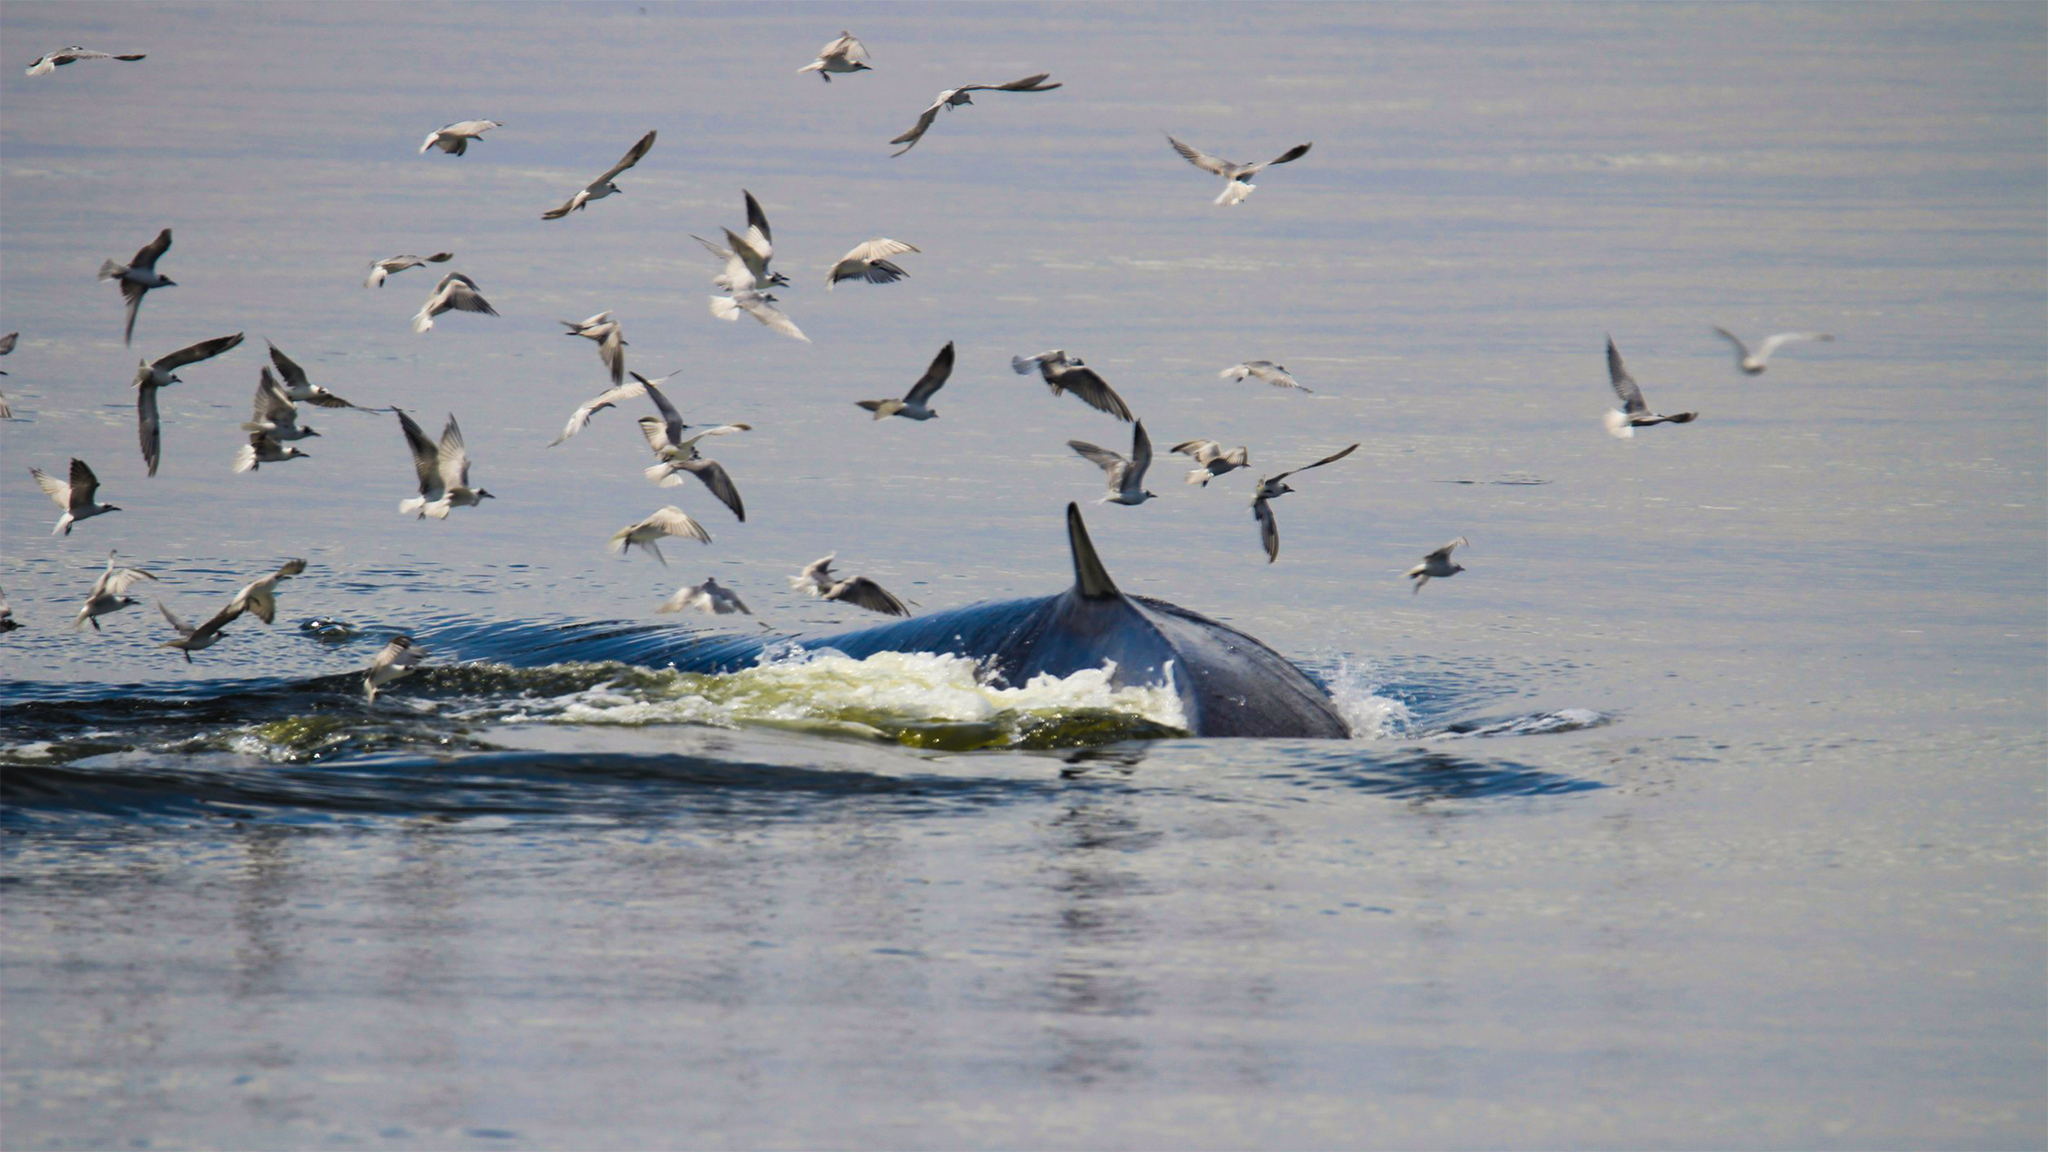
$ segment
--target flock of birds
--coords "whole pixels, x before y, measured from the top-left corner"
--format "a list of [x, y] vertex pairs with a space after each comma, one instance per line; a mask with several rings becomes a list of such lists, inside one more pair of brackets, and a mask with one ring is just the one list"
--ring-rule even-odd
[[[436, 440], [406, 411], [359, 406], [310, 381], [304, 369], [271, 344], [233, 468], [237, 473], [308, 456], [294, 442], [322, 434], [299, 420], [299, 405], [395, 414], [412, 458], [417, 492], [399, 503], [400, 512], [438, 520], [493, 496], [470, 481], [470, 462], [460, 427], [451, 413]], [[655, 380], [626, 369], [623, 325], [607, 310], [580, 321], [563, 321], [567, 335], [593, 341], [611, 386], [577, 407], [549, 448], [567, 442], [604, 410], [645, 396], [656, 411], [637, 420], [655, 461], [643, 474], [663, 487], [675, 487], [692, 475], [742, 523], [747, 517], [738, 489], [726, 469], [699, 449], [705, 439], [751, 430], [746, 423], [693, 428]], [[1079, 439], [1067, 442], [1073, 452], [1104, 470], [1108, 490], [1099, 502], [1133, 506], [1157, 497], [1143, 485], [1154, 451], [1144, 424], [1101, 375], [1063, 348], [1011, 359], [1015, 373], [1039, 375], [1055, 397], [1065, 394], [1134, 427], [1129, 456]], [[774, 332], [810, 343], [769, 290], [792, 282], [773, 268], [772, 229], [759, 201], [744, 189], [745, 231], [723, 228], [723, 243], [692, 236], [720, 263], [709, 310], [727, 322], [745, 313]], [[178, 370], [220, 356], [243, 343], [239, 333], [200, 341], [138, 366], [134, 380], [139, 441], [148, 476], [155, 476], [162, 454], [157, 392], [180, 381]], [[274, 622], [277, 583], [305, 572], [305, 560], [295, 559], [240, 588], [227, 605], [194, 628], [157, 601], [176, 638], [162, 642], [185, 656], [212, 647], [243, 614]], [[911, 614], [907, 604], [867, 577], [834, 574], [835, 553], [809, 564], [788, 583], [812, 596], [899, 617]], [[148, 292], [177, 284], [156, 268], [173, 244], [166, 227], [126, 263], [105, 260], [98, 278], [116, 282], [125, 304], [124, 342], [132, 345], [139, 309]], [[78, 523], [120, 508], [98, 500], [99, 478], [82, 459], [72, 458], [67, 478], [31, 468], [33, 479], [63, 512], [51, 532], [68, 535]], [[1653, 413], [1609, 336], [1606, 351], [1610, 383], [1621, 405], [1603, 417], [1609, 433], [1626, 439], [1645, 426], [1691, 423], [1699, 413]], [[1169, 146], [1193, 166], [1225, 180], [1215, 205], [1242, 205], [1260, 171], [1307, 156], [1312, 144], [1300, 143], [1267, 162], [1242, 164], [1211, 156], [1169, 135]], [[939, 415], [931, 403], [954, 369], [955, 347], [949, 341], [902, 397], [856, 401], [874, 417], [928, 421]], [[973, 104], [972, 92], [1046, 92], [1062, 87], [1043, 73], [1000, 84], [969, 84], [941, 91], [909, 129], [890, 140], [899, 157], [918, 144], [946, 111]], [[670, 504], [613, 534], [610, 547], [622, 556], [639, 547], [667, 566], [657, 542], [669, 537], [711, 542], [709, 531], [688, 513]], [[826, 272], [827, 290], [844, 281], [891, 284], [910, 274], [890, 259], [919, 249], [885, 236], [858, 244]], [[127, 594], [153, 572], [118, 565], [112, 552], [72, 624], [100, 629], [99, 618], [140, 602]], [[1340, 461], [1360, 446], [1354, 445], [1257, 482], [1250, 505], [1269, 564], [1279, 557], [1279, 530], [1271, 503], [1294, 490], [1287, 478]], [[427, 333], [445, 312], [498, 315], [471, 278], [452, 270], [442, 277], [412, 320], [414, 332]], [[649, 130], [614, 165], [541, 217], [556, 221], [624, 191], [615, 181], [652, 151], [658, 134]], [[1185, 482], [1200, 485], [1249, 465], [1249, 449], [1200, 438], [1172, 446], [1194, 462]], [[393, 637], [362, 674], [366, 698], [416, 667], [428, 653], [408, 637]], [[872, 70], [864, 44], [844, 31], [797, 72], [831, 77]], [[711, 580], [677, 591], [657, 610], [752, 614], [735, 592]], [[1771, 336], [1754, 347], [1718, 326], [1744, 374], [1762, 373], [1770, 356], [1788, 342], [1832, 340], [1824, 333], [1794, 332]], [[451, 123], [429, 134], [419, 149], [460, 157], [500, 122], [480, 119]], [[1469, 543], [1462, 535], [1428, 554], [1405, 574], [1415, 589], [1465, 570], [1451, 554]], [[1222, 370], [1221, 378], [1309, 392], [1282, 364], [1252, 359]], [[398, 255], [373, 261], [363, 286], [376, 289], [407, 269], [452, 261], [452, 252]], [[26, 72], [32, 78], [82, 60], [140, 61], [142, 54], [111, 54], [70, 46], [41, 56]], [[0, 632], [19, 627], [0, 592]], [[13, 352], [18, 333], [0, 336], [0, 356]], [[0, 394], [0, 419], [13, 415]]]

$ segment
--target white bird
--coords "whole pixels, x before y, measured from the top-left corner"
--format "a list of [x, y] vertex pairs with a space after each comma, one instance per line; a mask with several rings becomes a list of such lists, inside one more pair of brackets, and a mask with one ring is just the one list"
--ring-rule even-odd
[[196, 627], [187, 624], [178, 617], [159, 599], [156, 603], [164, 617], [178, 635], [177, 639], [162, 642], [160, 646], [181, 649], [187, 664], [192, 662], [191, 653], [209, 648], [224, 635], [223, 628], [241, 614], [231, 607], [223, 610]]
[[382, 411], [386, 409], [368, 409], [350, 402], [320, 386], [313, 384], [302, 367], [282, 353], [274, 344], [269, 344], [269, 355], [281, 378], [283, 391], [288, 398], [296, 402], [308, 403], [325, 408], [354, 408], [365, 411]]
[[616, 387], [622, 384], [624, 372], [623, 349], [625, 343], [619, 322], [612, 320], [610, 311], [606, 310], [579, 322], [559, 321], [569, 330], [564, 335], [585, 337], [598, 344], [598, 352]]
[[685, 537], [709, 544], [712, 539], [704, 527], [676, 506], [670, 505], [660, 509], [634, 524], [626, 526], [614, 534], [609, 543], [610, 548], [622, 556], [629, 554], [631, 547], [638, 545], [652, 554], [666, 567], [666, 561], [656, 542], [663, 537]]
[[1689, 423], [1697, 418], [1698, 412], [1686, 412], [1673, 415], [1652, 414], [1637, 384], [1626, 370], [1610, 334], [1607, 339], [1606, 354], [1612, 388], [1623, 403], [1623, 409], [1610, 409], [1605, 416], [1605, 425], [1610, 434], [1618, 438], [1632, 438], [1635, 428], [1665, 423]]
[[1224, 177], [1226, 183], [1224, 191], [1213, 202], [1218, 205], [1238, 205], [1256, 189], [1250, 178], [1270, 166], [1287, 163], [1307, 155], [1313, 142], [1297, 145], [1273, 160], [1262, 163], [1242, 164], [1211, 156], [1182, 142], [1168, 134], [1169, 143], [1181, 156], [1200, 169]]
[[1409, 570], [1405, 575], [1414, 580], [1413, 590], [1416, 594], [1432, 578], [1446, 578], [1465, 570], [1463, 566], [1451, 561], [1449, 556], [1455, 548], [1470, 543], [1462, 536], [1445, 544], [1427, 555], [1422, 563]]
[[718, 584], [714, 578], [708, 578], [704, 583], [678, 590], [656, 610], [662, 614], [692, 609], [709, 614], [720, 615], [738, 613], [752, 615], [751, 611], [734, 592]]
[[164, 228], [156, 238], [139, 250], [126, 266], [111, 259], [104, 261], [98, 273], [98, 280], [117, 280], [126, 304], [126, 322], [124, 344], [132, 344], [132, 334], [140, 304], [148, 290], [166, 286], [176, 286], [176, 282], [155, 271], [155, 264], [172, 244], [172, 229]]
[[123, 510], [117, 506], [97, 503], [95, 498], [99, 482], [95, 474], [81, 459], [71, 458], [69, 482], [61, 481], [35, 468], [31, 468], [32, 475], [42, 489], [64, 512], [53, 528], [52, 534], [69, 534], [75, 522], [104, 513]]
[[798, 69], [798, 74], [815, 71], [819, 73], [822, 80], [829, 84], [832, 73], [851, 73], [863, 70], [872, 70], [866, 62], [868, 56], [863, 44], [848, 31], [842, 30], [838, 37], [823, 47], [814, 61]]
[[263, 463], [276, 463], [301, 458], [311, 458], [309, 454], [292, 445], [281, 442], [269, 433], [252, 431], [243, 447], [238, 450], [232, 469], [237, 474], [258, 470]]
[[[607, 389], [582, 404], [572, 413], [559, 436], [549, 443], [548, 447], [558, 446], [584, 429], [596, 413], [643, 394], [647, 380], [634, 372], [635, 381]], [[650, 382], [659, 384], [671, 377], [664, 377], [657, 381]]]
[[445, 519], [454, 507], [479, 505], [484, 498], [495, 498], [486, 489], [469, 487], [469, 462], [462, 434], [455, 418], [450, 413], [438, 445], [428, 439], [418, 424], [402, 411], [397, 411], [401, 427], [413, 458], [420, 495], [400, 502], [398, 511], [416, 513], [416, 518]]
[[[18, 338], [18, 332], [12, 332], [0, 337], [0, 357], [9, 354], [15, 349]], [[13, 419], [11, 408], [3, 395], [0, 395], [0, 419]], [[0, 375], [9, 375], [4, 370], [0, 370]]]
[[413, 319], [413, 331], [423, 334], [434, 326], [433, 317], [450, 310], [457, 310], [498, 316], [497, 312], [481, 295], [474, 281], [460, 273], [449, 273], [443, 277], [432, 294]]
[[409, 254], [404, 254], [373, 261], [370, 266], [371, 270], [363, 285], [367, 288], [381, 287], [390, 275], [414, 267], [422, 266], [427, 263], [445, 263], [453, 258], [453, 253], [443, 252], [425, 257]]
[[1186, 483], [1205, 486], [1209, 480], [1248, 465], [1248, 450], [1243, 446], [1226, 451], [1220, 442], [1212, 440], [1194, 440], [1175, 445], [1171, 451], [1189, 455], [1198, 466], [1187, 474]]
[[856, 401], [857, 406], [873, 412], [875, 421], [894, 415], [921, 421], [936, 418], [937, 412], [928, 406], [931, 398], [946, 382], [954, 368], [955, 354], [954, 343], [950, 341], [937, 354], [922, 377], [914, 384], [902, 399], [868, 400]]
[[624, 154], [618, 162], [588, 185], [571, 196], [563, 205], [542, 213], [542, 219], [559, 219], [576, 210], [581, 210], [591, 201], [625, 191], [613, 182], [616, 177], [639, 162], [651, 149], [656, 139], [657, 131], [650, 130]]
[[125, 595], [127, 590], [140, 579], [157, 580], [154, 574], [140, 568], [116, 568], [114, 552], [110, 551], [105, 571], [97, 578], [86, 600], [82, 603], [72, 626], [74, 630], [88, 623], [97, 631], [102, 630], [96, 618], [141, 602]]
[[702, 457], [696, 445], [702, 438], [752, 430], [750, 425], [742, 423], [700, 429], [693, 436], [683, 436], [690, 426], [684, 423], [679, 412], [656, 384], [636, 375], [636, 380], [658, 409], [661, 415], [640, 417], [638, 423], [658, 462], [645, 470], [643, 475], [665, 487], [674, 487], [683, 483], [680, 473], [687, 472], [694, 475], [744, 523], [745, 517], [744, 505], [731, 478], [717, 461]]
[[727, 262], [724, 270], [713, 278], [714, 285], [729, 292], [739, 287], [771, 287], [789, 284], [789, 279], [781, 272], [771, 272], [768, 266], [773, 256], [772, 233], [764, 211], [752, 192], [742, 189], [748, 223], [747, 232], [742, 236], [728, 228], [722, 229], [727, 243], [723, 246], [692, 234], [696, 240], [716, 257]]
[[892, 283], [909, 275], [906, 270], [884, 257], [909, 252], [920, 252], [915, 246], [887, 238], [878, 238], [856, 246], [827, 271], [828, 292], [841, 280], [856, 279], [876, 284]]
[[1747, 375], [1759, 375], [1765, 370], [1767, 360], [1775, 351], [1786, 343], [1804, 341], [1832, 341], [1833, 337], [1829, 334], [1813, 332], [1792, 332], [1776, 334], [1767, 338], [1753, 351], [1737, 336], [1723, 328], [1715, 327], [1714, 331], [1734, 346], [1738, 367]]
[[1229, 380], [1241, 381], [1249, 377], [1256, 378], [1276, 387], [1292, 388], [1307, 392], [1313, 391], [1298, 383], [1285, 367], [1268, 360], [1255, 360], [1235, 365], [1220, 372], [1218, 377]]
[[1134, 424], [1133, 449], [1130, 458], [1086, 442], [1071, 439], [1067, 445], [1080, 455], [1101, 467], [1107, 475], [1109, 492], [1098, 503], [1114, 502], [1125, 505], [1139, 505], [1157, 495], [1143, 488], [1143, 478], [1152, 460], [1152, 445], [1141, 420]]
[[0, 590], [0, 634], [17, 629], [22, 626], [13, 619], [12, 610], [5, 597], [4, 590]]
[[276, 607], [275, 590], [277, 584], [283, 580], [303, 574], [308, 563], [299, 557], [288, 560], [274, 572], [240, 587], [227, 609], [237, 615], [250, 612], [267, 625], [274, 622]]
[[1346, 457], [1358, 448], [1360, 444], [1354, 443], [1346, 448], [1312, 463], [1269, 477], [1262, 477], [1256, 488], [1252, 503], [1253, 515], [1260, 527], [1261, 541], [1269, 557], [1269, 564], [1276, 561], [1279, 548], [1277, 520], [1270, 506], [1271, 501], [1295, 490], [1284, 482], [1291, 475], [1325, 465]]
[[410, 637], [401, 635], [393, 638], [374, 658], [365, 671], [364, 688], [368, 702], [373, 705], [376, 695], [382, 686], [411, 672], [428, 654], [427, 650], [418, 647]]
[[321, 435], [311, 425], [299, 425], [297, 407], [266, 366], [259, 370], [259, 384], [254, 395], [251, 420], [241, 425], [243, 431], [262, 434], [277, 442], [292, 441]]
[[1021, 375], [1027, 375], [1037, 369], [1055, 397], [1067, 390], [1091, 406], [1129, 423], [1134, 418], [1129, 408], [1107, 383], [1078, 357], [1070, 358], [1061, 350], [1053, 350], [1030, 357], [1012, 357], [1012, 370]]
[[735, 289], [730, 296], [710, 296], [710, 310], [716, 318], [733, 322], [743, 310], [767, 328], [806, 343], [811, 342], [788, 316], [773, 306], [779, 299], [773, 295], [754, 290], [749, 280], [747, 287]]
[[932, 124], [941, 109], [972, 104], [971, 92], [984, 90], [989, 91], [1029, 92], [1049, 91], [1061, 87], [1061, 83], [1043, 84], [1050, 73], [1042, 73], [1003, 84], [972, 84], [941, 91], [930, 106], [922, 112], [914, 126], [888, 143], [906, 145], [891, 156], [900, 156], [915, 146]]
[[160, 388], [182, 381], [175, 373], [176, 369], [217, 356], [239, 345], [243, 339], [242, 333], [199, 342], [169, 354], [153, 362], [140, 362], [131, 386], [137, 390], [138, 433], [141, 451], [150, 477], [156, 474], [160, 458], [160, 419], [157, 393]]
[[503, 126], [500, 122], [488, 120], [472, 120], [450, 124], [429, 134], [419, 151], [422, 155], [435, 146], [448, 153], [459, 156], [464, 154], [471, 140], [480, 138], [482, 134], [492, 128]]
[[813, 562], [805, 567], [798, 575], [788, 578], [792, 588], [806, 592], [815, 598], [846, 603], [878, 613], [905, 617], [911, 614], [904, 602], [864, 575], [838, 580], [831, 571], [831, 566], [836, 557], [834, 553]]
[[146, 58], [146, 54], [113, 54], [85, 49], [74, 45], [49, 52], [38, 58], [26, 71], [26, 75], [32, 77], [48, 74], [57, 68], [77, 61], [111, 59], [127, 62], [139, 61]]

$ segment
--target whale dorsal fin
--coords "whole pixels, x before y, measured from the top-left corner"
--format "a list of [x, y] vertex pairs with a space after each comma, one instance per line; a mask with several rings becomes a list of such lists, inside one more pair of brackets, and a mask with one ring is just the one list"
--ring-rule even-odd
[[1119, 596], [1118, 589], [1094, 549], [1077, 506], [1070, 502], [1067, 511], [1067, 521], [1070, 546], [1075, 573], [1075, 588], [1084, 598], [1095, 599]]

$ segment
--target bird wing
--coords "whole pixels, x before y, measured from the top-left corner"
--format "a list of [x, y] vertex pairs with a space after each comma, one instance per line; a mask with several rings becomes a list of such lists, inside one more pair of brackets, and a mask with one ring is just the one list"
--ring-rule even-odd
[[1017, 80], [1000, 84], [975, 84], [963, 85], [953, 90], [955, 93], [979, 90], [1006, 91], [1047, 91], [1061, 87], [1061, 83], [1045, 84], [1041, 83], [1049, 77], [1049, 73], [1040, 73]]
[[756, 198], [749, 191], [742, 189], [750, 231], [758, 231], [763, 242], [772, 245], [772, 233], [765, 214]]
[[676, 466], [697, 476], [717, 499], [726, 505], [741, 523], [745, 521], [745, 514], [742, 500], [728, 473], [717, 461], [700, 458], [679, 462]]
[[1257, 170], [1272, 166], [1287, 163], [1300, 158], [1308, 153], [1312, 146], [1312, 142], [1297, 145], [1274, 159], [1257, 166]]
[[173, 629], [182, 637], [189, 640], [194, 636], [194, 629], [185, 623], [168, 608], [162, 601], [155, 601], [162, 614]]
[[1276, 518], [1270, 506], [1270, 502], [1263, 498], [1255, 498], [1252, 504], [1253, 514], [1259, 525], [1261, 543], [1268, 555], [1270, 563], [1276, 561], [1279, 548], [1279, 537]]
[[679, 411], [655, 382], [635, 374], [635, 379], [640, 383], [659, 412], [666, 441], [672, 446], [680, 446], [682, 433], [688, 426], [683, 420]]
[[0, 337], [0, 355], [10, 354], [15, 348], [18, 338], [18, 332], [12, 332]]
[[[64, 481], [50, 475], [37, 468], [31, 468], [32, 476], [45, 493], [61, 508], [69, 512], [70, 504], [69, 495], [71, 486]], [[78, 462], [74, 460], [73, 472], [75, 476]]]
[[124, 278], [119, 283], [126, 305], [126, 318], [124, 332], [124, 344], [132, 344], [132, 334], [141, 302], [148, 289]]
[[1153, 446], [1141, 420], [1135, 424], [1131, 468], [1127, 481], [1130, 487], [1141, 487], [1144, 474], [1151, 464], [1153, 456]]
[[812, 342], [787, 316], [765, 300], [760, 294], [753, 292], [744, 292], [735, 296], [735, 303], [758, 321], [771, 329], [806, 343]]
[[1716, 326], [1712, 330], [1735, 347], [1738, 362], [1745, 360], [1749, 357], [1750, 351], [1744, 342], [1738, 337], [1724, 328]]
[[450, 414], [436, 450], [440, 475], [445, 488], [466, 488], [470, 463], [461, 431], [454, 416]]
[[147, 475], [155, 476], [160, 460], [160, 421], [157, 395], [159, 388], [153, 384], [145, 382], [138, 390], [137, 405], [138, 429], [141, 452], [147, 466]]
[[599, 344], [598, 351], [602, 362], [609, 372], [615, 386], [621, 385], [624, 371], [623, 348], [624, 344], [621, 327], [614, 323]]
[[635, 165], [650, 151], [656, 140], [657, 132], [651, 129], [623, 155], [620, 160], [592, 183], [592, 187], [600, 187]]
[[259, 371], [259, 385], [255, 392], [252, 410], [252, 424], [262, 426], [248, 430], [259, 431], [280, 427], [288, 427], [295, 423], [296, 407], [266, 366]]
[[835, 552], [812, 562], [804, 567], [797, 576], [788, 578], [792, 587], [807, 591], [814, 597], [820, 596], [832, 582], [830, 578], [830, 569], [837, 556]]
[[577, 434], [584, 428], [595, 413], [640, 394], [646, 387], [644, 381], [636, 379], [634, 383], [609, 389], [587, 401], [573, 412], [560, 435], [547, 446], [556, 446]]
[[1625, 412], [1630, 415], [1647, 414], [1649, 409], [1637, 384], [1626, 370], [1616, 347], [1610, 335], [1606, 348], [1606, 354], [1612, 388], [1623, 403]]
[[1134, 419], [1127, 405], [1101, 377], [1087, 366], [1064, 368], [1047, 380], [1057, 387], [1071, 391], [1089, 405], [1127, 422]]
[[1810, 332], [1793, 332], [1773, 335], [1763, 341], [1756, 354], [1758, 361], [1766, 358], [1786, 343], [1804, 341], [1832, 341], [1833, 337], [1829, 334]]
[[1270, 482], [1276, 485], [1287, 477], [1300, 472], [1320, 467], [1346, 457], [1359, 447], [1359, 443], [1355, 443], [1342, 450], [1314, 462], [1271, 477]]
[[868, 53], [861, 41], [847, 32], [842, 32], [840, 37], [822, 50], [821, 57], [837, 55], [850, 63], [867, 61]]
[[476, 289], [474, 282], [460, 273], [447, 274], [437, 287], [437, 297], [452, 309], [485, 314], [498, 315]]
[[638, 423], [650, 448], [656, 455], [664, 458], [677, 447], [670, 437], [665, 422], [658, 416], [644, 416], [638, 419]]
[[1282, 367], [1269, 362], [1261, 361], [1244, 366], [1249, 369], [1249, 374], [1258, 378], [1271, 385], [1278, 387], [1287, 387], [1310, 391], [1300, 384]]
[[768, 278], [767, 254], [744, 238], [740, 237], [727, 227], [724, 232], [732, 256], [742, 262], [747, 270], [757, 282]]
[[1110, 474], [1114, 478], [1118, 470], [1127, 466], [1129, 462], [1120, 454], [1093, 444], [1076, 440], [1070, 440], [1067, 445], [1078, 454], [1094, 463]]
[[905, 397], [906, 402], [924, 404], [945, 384], [953, 369], [955, 358], [955, 345], [950, 341], [937, 354], [925, 373], [910, 389]]
[[859, 576], [839, 582], [823, 594], [823, 599], [840, 601], [880, 613], [898, 616], [910, 616], [909, 610], [902, 601], [867, 577]]
[[95, 585], [93, 596], [96, 597], [102, 593], [117, 597], [125, 594], [128, 589], [141, 579], [158, 580], [154, 574], [140, 568], [113, 568], [111, 556], [109, 570], [101, 575]]
[[[210, 617], [191, 633], [190, 639], [196, 640], [218, 634], [227, 625], [242, 615], [242, 609], [231, 603]], [[271, 618], [266, 615], [263, 619], [267, 624]]]
[[1194, 440], [1180, 443], [1172, 447], [1171, 452], [1187, 454], [1199, 463], [1205, 463], [1222, 452], [1222, 444], [1212, 440]]
[[440, 474], [438, 449], [414, 420], [402, 410], [397, 412], [401, 427], [413, 457], [419, 490], [430, 502], [439, 499], [444, 490]]
[[709, 544], [712, 538], [702, 525], [680, 509], [672, 505], [663, 507], [643, 520], [640, 526], [658, 528], [664, 535], [691, 538]]
[[887, 238], [879, 238], [858, 245], [843, 257], [841, 263], [852, 261], [869, 262], [881, 258], [907, 252], [917, 252], [921, 250], [906, 243]]
[[232, 335], [205, 340], [175, 351], [151, 363], [153, 367], [168, 373], [180, 367], [212, 358], [236, 347], [243, 341], [243, 333], [237, 333]]
[[1425, 560], [1438, 560], [1447, 559], [1451, 553], [1456, 547], [1469, 544], [1466, 538], [1461, 536], [1443, 545], [1425, 556]]
[[148, 269], [152, 271], [156, 262], [172, 245], [172, 230], [165, 227], [157, 237], [137, 251], [130, 263], [130, 268], [138, 270]]
[[890, 140], [890, 144], [905, 144], [903, 148], [890, 155], [899, 156], [909, 151], [930, 128], [943, 104], [943, 100], [925, 109], [911, 128], [897, 137]]
[[271, 344], [269, 348], [271, 360], [287, 385], [294, 389], [310, 391], [312, 386], [304, 370], [296, 363], [283, 354], [275, 345]]
[[1167, 138], [1172, 147], [1184, 158], [1196, 167], [1213, 174], [1225, 175], [1238, 166], [1231, 162], [1209, 155], [1182, 142], [1168, 134]]

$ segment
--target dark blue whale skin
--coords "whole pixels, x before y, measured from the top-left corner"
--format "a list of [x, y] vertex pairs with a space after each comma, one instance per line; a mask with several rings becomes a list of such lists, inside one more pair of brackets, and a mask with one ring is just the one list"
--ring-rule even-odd
[[1174, 604], [1118, 591], [1095, 554], [1076, 506], [1068, 505], [1069, 541], [1076, 569], [1076, 585], [1056, 595], [985, 603], [836, 635], [799, 639], [636, 630], [569, 642], [550, 655], [612, 659], [702, 673], [730, 672], [755, 665], [763, 652], [798, 645], [809, 651], [830, 649], [858, 659], [880, 652], [950, 653], [976, 660], [988, 676], [1015, 687], [1042, 673], [1061, 677], [1114, 662], [1111, 683], [1119, 687], [1171, 684], [1179, 694], [1189, 734], [1200, 736], [1347, 738], [1351, 733], [1325, 690], [1287, 660], [1253, 637]]

